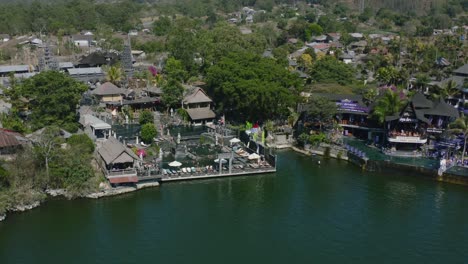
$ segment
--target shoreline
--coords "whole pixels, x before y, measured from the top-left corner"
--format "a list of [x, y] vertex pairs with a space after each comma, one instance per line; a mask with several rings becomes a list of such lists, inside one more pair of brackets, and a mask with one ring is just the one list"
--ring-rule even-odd
[[119, 187], [108, 189], [103, 190], [72, 198], [65, 189], [47, 189], [44, 193], [48, 196], [42, 201], [36, 201], [31, 204], [23, 205], [16, 205], [11, 209], [0, 215], [0, 222], [4, 221], [7, 217], [8, 213], [19, 213], [31, 210], [38, 207], [47, 202], [48, 199], [56, 197], [58, 198], [73, 199], [97, 199], [114, 196], [134, 192], [142, 189], [161, 186], [159, 182], [146, 182], [144, 183], [139, 183], [134, 186], [124, 187]]
[[[435, 181], [468, 186], [468, 177], [445, 172], [439, 177], [437, 169], [431, 169], [420, 166], [409, 164], [396, 163], [391, 161], [387, 161], [373, 160], [368, 159], [366, 160], [351, 153], [348, 153], [346, 157], [341, 157], [339, 158], [335, 155], [330, 154], [329, 157], [334, 158], [338, 160], [344, 160], [353, 164], [359, 167], [365, 171], [374, 172], [393, 171], [398, 172], [411, 173], [418, 176], [424, 176], [425, 178], [429, 178]], [[314, 150], [306, 150], [298, 148], [299, 147], [292, 146], [291, 149], [296, 152], [309, 156], [314, 155], [312, 154], [324, 156], [323, 152]]]

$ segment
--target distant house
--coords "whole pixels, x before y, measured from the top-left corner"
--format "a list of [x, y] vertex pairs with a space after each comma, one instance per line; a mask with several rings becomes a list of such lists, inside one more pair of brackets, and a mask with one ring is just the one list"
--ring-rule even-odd
[[111, 184], [117, 185], [120, 184], [133, 184], [138, 182], [137, 171], [139, 157], [130, 149], [125, 146], [114, 137], [111, 137], [103, 143], [97, 150], [97, 160], [105, 176]]
[[25, 138], [25, 137], [18, 133], [13, 131], [1, 128], [0, 129], [0, 155], [6, 155], [13, 154], [20, 149], [25, 145], [29, 143], [29, 140]]
[[350, 48], [357, 52], [362, 53], [363, 53], [368, 44], [367, 41], [363, 40], [359, 41], [353, 42], [350, 44]]
[[339, 60], [345, 63], [346, 64], [348, 64], [353, 62], [353, 56], [350, 54], [348, 53], [344, 53], [339, 56]]
[[189, 116], [190, 120], [193, 125], [198, 125], [209, 124], [213, 123], [216, 116], [214, 112], [211, 109], [211, 105], [213, 102], [211, 98], [209, 98], [203, 89], [196, 87], [190, 87], [188, 93], [182, 101], [182, 108], [186, 110]]
[[28, 73], [34, 71], [34, 68], [29, 65], [3, 65], [5, 66], [0, 66], [0, 77], [6, 77], [11, 73]]
[[331, 41], [336, 42], [340, 40], [341, 36], [341, 33], [328, 33], [327, 36], [330, 42]]
[[461, 77], [468, 78], [468, 63], [454, 70], [453, 73], [455, 76], [459, 76]]
[[104, 79], [105, 76], [103, 71], [102, 68], [98, 67], [92, 67], [90, 68], [70, 68], [66, 69], [70, 76], [75, 79], [84, 82], [90, 82], [94, 83]]
[[355, 39], [359, 39], [358, 40], [363, 38], [365, 36], [361, 33], [350, 33], [350, 36]]
[[110, 125], [102, 120], [94, 116], [89, 114], [84, 114], [86, 115], [80, 116], [79, 122], [82, 126], [84, 130], [88, 135], [91, 139], [96, 140], [96, 139], [100, 140], [104, 140], [110, 137], [111, 135], [111, 125]]
[[113, 52], [94, 52], [90, 54], [81, 58], [76, 65], [76, 67], [80, 68], [95, 67], [100, 67], [104, 65], [113, 65], [118, 62], [119, 58], [118, 54]]
[[313, 38], [314, 41], [318, 43], [324, 43], [328, 42], [328, 37], [325, 35], [319, 35], [321, 36], [317, 36]]
[[64, 70], [74, 68], [74, 66], [72, 62], [59, 62], [59, 69]]
[[94, 90], [93, 89], [92, 94], [96, 96], [100, 101], [104, 103], [109, 102], [117, 102], [123, 100], [123, 95], [126, 94], [126, 90], [118, 87], [110, 82], [107, 82], [99, 86]]
[[38, 38], [34, 38], [32, 39], [28, 42], [32, 45], [37, 46], [41, 46], [43, 43], [44, 42], [40, 39]]
[[145, 59], [146, 57], [146, 53], [144, 51], [140, 50], [132, 50], [131, 53], [133, 58], [138, 59]]
[[9, 35], [7, 34], [0, 34], [0, 42], [7, 42], [11, 39]]
[[94, 36], [91, 34], [86, 35], [84, 34], [75, 34], [77, 35], [72, 35], [72, 40], [75, 46], [82, 47], [89, 47], [91, 46], [94, 39]]
[[241, 34], [246, 35], [253, 33], [251, 32], [253, 31], [249, 28], [245, 27], [240, 27], [239, 29], [241, 33]]

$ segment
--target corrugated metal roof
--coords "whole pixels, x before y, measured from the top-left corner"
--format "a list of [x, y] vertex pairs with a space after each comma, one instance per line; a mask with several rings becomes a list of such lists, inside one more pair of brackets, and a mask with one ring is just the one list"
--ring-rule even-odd
[[29, 65], [3, 65], [5, 66], [0, 66], [0, 73], [18, 72], [29, 72], [30, 68]]
[[103, 72], [101, 68], [99, 67], [92, 67], [90, 68], [72, 68], [68, 69], [68, 73], [71, 75], [79, 75], [96, 74], [103, 74]]
[[[2, 129], [0, 129], [0, 148], [12, 147], [21, 145], [22, 144], [21, 141], [26, 141], [19, 133]], [[22, 138], [24, 140], [18, 140], [18, 138]]]
[[112, 126], [102, 120], [92, 115], [88, 114], [81, 116], [79, 121], [81, 125], [85, 126], [85, 127], [89, 125], [95, 128], [96, 129], [110, 129], [111, 127]]
[[63, 69], [66, 68], [73, 68], [74, 66], [72, 62], [59, 62], [59, 68]]

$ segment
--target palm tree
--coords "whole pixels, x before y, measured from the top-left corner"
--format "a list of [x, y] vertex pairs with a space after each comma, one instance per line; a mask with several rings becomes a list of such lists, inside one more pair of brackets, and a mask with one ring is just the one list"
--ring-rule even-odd
[[421, 90], [425, 88], [428, 84], [430, 81], [429, 77], [425, 74], [419, 74], [417, 75], [416, 76], [416, 82], [415, 84], [417, 88]]
[[466, 148], [466, 144], [468, 136], [468, 116], [463, 115], [457, 119], [452, 123], [449, 126], [449, 131], [454, 134], [463, 134], [464, 141], [463, 148], [462, 157], [461, 160], [463, 165], [464, 163], [464, 159]]
[[111, 67], [106, 67], [105, 71], [106, 77], [106, 81], [108, 81], [114, 84], [119, 85], [123, 78], [123, 73], [121, 68], [117, 66], [109, 66]]
[[442, 87], [437, 87], [435, 91], [431, 94], [431, 97], [434, 99], [440, 99], [438, 98], [447, 99], [451, 99], [461, 91], [456, 87], [458, 86], [456, 82], [452, 80], [451, 80]]
[[383, 124], [386, 116], [394, 115], [399, 113], [405, 104], [405, 100], [400, 97], [399, 93], [389, 90], [377, 101], [372, 114], [372, 117], [377, 120], [381, 124]]

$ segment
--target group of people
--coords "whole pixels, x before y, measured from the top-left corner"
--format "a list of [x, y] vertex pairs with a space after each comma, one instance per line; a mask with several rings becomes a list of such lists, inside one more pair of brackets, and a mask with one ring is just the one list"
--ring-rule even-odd
[[390, 132], [390, 136], [393, 137], [402, 136], [419, 137], [422, 135], [419, 132], [415, 131], [407, 131], [403, 130], [397, 131], [398, 130], [393, 130]]

